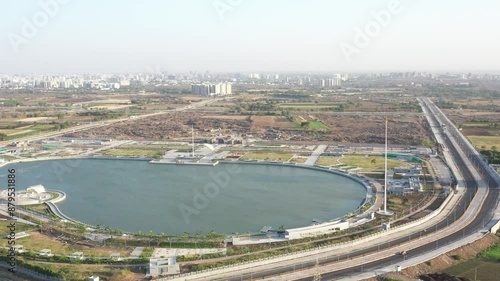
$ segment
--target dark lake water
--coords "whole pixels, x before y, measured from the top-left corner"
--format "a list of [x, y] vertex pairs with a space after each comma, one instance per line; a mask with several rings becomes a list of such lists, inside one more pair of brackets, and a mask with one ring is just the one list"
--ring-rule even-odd
[[7, 168], [17, 168], [17, 189], [24, 189], [32, 185], [41, 184], [47, 189], [66, 191], [67, 199], [57, 204], [65, 214], [75, 219], [94, 225], [98, 224], [133, 232], [137, 231], [176, 234], [185, 232], [194, 233], [198, 231], [205, 233], [212, 230], [228, 233], [258, 232], [263, 226], [271, 226], [276, 229], [283, 225], [288, 228], [310, 225], [313, 219], [325, 220], [339, 217], [357, 208], [364, 198], [366, 191], [362, 185], [346, 177], [326, 172], [300, 168], [266, 165], [222, 164], [215, 166], [163, 165], [151, 164], [145, 161], [83, 159], [85, 160], [56, 160], [14, 164], [0, 168], [0, 181], [4, 180]]

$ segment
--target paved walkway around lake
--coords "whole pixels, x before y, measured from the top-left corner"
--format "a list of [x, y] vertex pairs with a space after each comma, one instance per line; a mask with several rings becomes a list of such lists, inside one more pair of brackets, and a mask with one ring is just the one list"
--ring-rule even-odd
[[327, 146], [328, 145], [318, 145], [318, 146], [308, 158], [305, 162], [304, 165], [306, 165], [313, 166], [321, 154], [326, 150]]
[[175, 248], [155, 248], [153, 253], [152, 256], [154, 258], [167, 257], [171, 257], [185, 255], [194, 255], [213, 254], [220, 253], [225, 254], [227, 250], [227, 248]]

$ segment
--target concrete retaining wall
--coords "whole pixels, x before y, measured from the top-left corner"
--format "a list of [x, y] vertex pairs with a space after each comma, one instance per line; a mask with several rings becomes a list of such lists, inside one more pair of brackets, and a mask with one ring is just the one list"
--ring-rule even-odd
[[490, 228], [490, 232], [494, 234], [500, 229], [500, 220], [499, 220]]

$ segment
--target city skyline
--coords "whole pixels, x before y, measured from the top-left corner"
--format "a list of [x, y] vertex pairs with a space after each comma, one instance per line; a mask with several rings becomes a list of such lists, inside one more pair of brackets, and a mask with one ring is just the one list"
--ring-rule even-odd
[[150, 1], [143, 3], [128, 1], [108, 1], [104, 3], [94, 1], [43, 0], [39, 1], [4, 2], [0, 19], [0, 32], [3, 36], [0, 45], [0, 74], [47, 73], [128, 73], [206, 71], [219, 72], [349, 72], [423, 71], [442, 72], [498, 72], [500, 68], [500, 41], [494, 38], [495, 28], [500, 22], [495, 13], [500, 7], [499, 3], [487, 0], [469, 3], [394, 0], [349, 2], [345, 1], [317, 1], [312, 4], [304, 1], [253, 1], [205, 0], [193, 2], [175, 1]]

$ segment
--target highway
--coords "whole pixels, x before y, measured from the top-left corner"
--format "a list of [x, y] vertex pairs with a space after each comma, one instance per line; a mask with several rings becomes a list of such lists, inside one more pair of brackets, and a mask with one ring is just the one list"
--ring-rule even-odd
[[[439, 245], [446, 245], [452, 242], [457, 241], [482, 230], [487, 223], [492, 218], [494, 209], [498, 206], [499, 190], [499, 186], [495, 177], [490, 172], [484, 171], [489, 169], [474, 162], [474, 166], [479, 170], [481, 175], [487, 175], [486, 181], [473, 174], [473, 169], [470, 164], [466, 165], [466, 158], [474, 160], [478, 158], [478, 155], [468, 151], [471, 147], [463, 143], [462, 139], [458, 139], [460, 134], [457, 129], [450, 135], [449, 130], [440, 129], [446, 146], [454, 157], [454, 160], [463, 177], [464, 181], [465, 192], [458, 204], [460, 206], [469, 206], [472, 197], [478, 189], [478, 185], [484, 184], [488, 189], [486, 198], [474, 219], [467, 225], [459, 231], [454, 232], [433, 242], [424, 244], [420, 246], [406, 251], [406, 256], [398, 255], [392, 256], [366, 263], [362, 267], [357, 266], [321, 274], [322, 280], [331, 280], [351, 276], [356, 272], [367, 271], [375, 271], [379, 268], [400, 263], [405, 260], [415, 256], [419, 256], [435, 249], [439, 248]], [[445, 123], [447, 128], [454, 128], [453, 124], [446, 118], [444, 114], [433, 105], [427, 98], [423, 104], [429, 112], [428, 118], [432, 119], [434, 123], [441, 124]], [[464, 208], [459, 207], [456, 213], [436, 225], [436, 228], [440, 231], [448, 226], [451, 220], [455, 220], [455, 218], [464, 214]], [[358, 253], [359, 254], [367, 254], [372, 251], [369, 249]], [[296, 280], [311, 280], [314, 278], [310, 277]], [[392, 242], [395, 243], [401, 243], [401, 239]], [[457, 147], [465, 149], [465, 152], [461, 151]], [[421, 232], [416, 233], [417, 238]], [[457, 145], [457, 138], [460, 143]], [[370, 249], [374, 251], [379, 249]], [[315, 263], [310, 264], [312, 267]], [[485, 169], [481, 172], [481, 168]]]
[[[390, 265], [395, 265], [414, 256], [420, 256], [433, 250], [439, 248], [439, 245], [446, 245], [464, 238], [480, 231], [486, 232], [485, 225], [489, 222], [493, 215], [492, 209], [498, 205], [499, 191], [499, 187], [496, 182], [495, 175], [484, 171], [474, 174], [474, 170], [470, 162], [464, 163], [474, 154], [469, 151], [459, 151], [458, 147], [466, 149], [472, 148], [465, 145], [459, 145], [455, 142], [458, 137], [458, 130], [449, 137], [448, 131], [441, 129], [441, 133], [443, 134], [446, 147], [450, 150], [455, 162], [463, 177], [464, 181], [465, 192], [462, 198], [458, 204], [460, 206], [467, 206], [471, 201], [471, 197], [478, 189], [478, 184], [488, 188], [488, 192], [486, 198], [474, 219], [467, 225], [459, 231], [454, 232], [433, 242], [408, 250], [406, 256], [391, 256], [365, 264], [361, 267], [353, 268], [348, 268], [327, 273], [320, 275], [325, 280], [332, 280], [344, 277], [351, 276], [357, 272], [366, 271], [376, 271], [376, 269]], [[430, 113], [428, 117], [432, 118], [435, 123], [439, 124], [445, 122], [447, 128], [453, 128], [453, 125], [428, 99], [424, 105]], [[459, 216], [463, 215], [465, 209], [459, 207], [457, 213], [440, 222], [436, 227], [440, 231], [448, 226], [450, 220], [454, 220]], [[478, 177], [480, 173], [489, 175], [486, 181]], [[308, 278], [297, 279], [299, 280], [312, 280], [312, 277]], [[362, 252], [362, 254], [367, 254], [371, 251], [367, 250]], [[397, 243], [401, 242], [401, 239], [393, 242]], [[481, 168], [481, 166], [474, 164], [475, 167]]]
[[[488, 165], [473, 165], [474, 157], [468, 158], [472, 153], [466, 149], [463, 151], [456, 139], [458, 134], [451, 134], [445, 129], [440, 126], [447, 118], [428, 100], [421, 100], [421, 104], [430, 124], [434, 124], [433, 131], [437, 131], [449, 153], [447, 153], [448, 157], [452, 157], [454, 163], [449, 163], [458, 171], [456, 175], [459, 182], [460, 196], [455, 207], [450, 205], [450, 211], [438, 222], [424, 228], [416, 228], [406, 236], [387, 240], [382, 243], [367, 243], [374, 245], [358, 250], [354, 250], [346, 252], [334, 251], [324, 255], [310, 255], [293, 263], [287, 263], [268, 261], [272, 269], [264, 269], [257, 267], [243, 271], [226, 272], [218, 274], [214, 272], [211, 280], [251, 280], [256, 278], [270, 280], [312, 280], [314, 274], [321, 274], [322, 280], [333, 280], [356, 275], [368, 271], [375, 272], [377, 269], [401, 263], [407, 260], [436, 250], [455, 241], [465, 239], [472, 235], [489, 232], [483, 228], [493, 216], [493, 211], [498, 203], [498, 185], [494, 174], [486, 181], [481, 178], [479, 174], [487, 174]], [[194, 275], [184, 278], [178, 278], [174, 280], [202, 280]], [[406, 251], [406, 255], [396, 254], [402, 251]], [[476, 171], [473, 166], [477, 167], [480, 171]], [[447, 125], [452, 128], [452, 124]], [[481, 171], [482, 167], [486, 171]]]
[[[491, 219], [498, 204], [499, 179], [497, 174], [493, 174], [482, 158], [465, 139], [461, 134], [438, 108], [429, 99], [419, 99], [425, 114], [434, 132], [439, 135], [435, 138], [442, 142], [448, 156], [452, 158], [454, 163], [448, 163], [460, 173], [455, 174], [459, 183], [459, 196], [456, 197], [456, 207], [450, 205], [440, 218], [419, 227], [414, 228], [404, 235], [391, 235], [391, 239], [384, 238], [384, 242], [371, 242], [361, 247], [353, 247], [347, 250], [336, 250], [320, 254], [309, 253], [304, 257], [291, 262], [274, 262], [271, 258], [266, 269], [259, 267], [253, 269], [221, 273], [213, 272], [209, 279], [214, 280], [250, 280], [258, 278], [268, 280], [312, 280], [314, 274], [321, 274], [322, 280], [335, 280], [347, 277], [356, 280], [356, 275], [366, 272], [374, 272], [378, 269], [399, 264], [407, 260], [431, 252], [455, 241], [459, 241], [477, 233], [487, 233], [485, 226]], [[207, 280], [207, 278], [195, 274], [186, 278], [182, 277], [168, 280]], [[397, 254], [404, 251], [406, 255]]]
[[[487, 223], [493, 217], [493, 210], [497, 207], [499, 195], [499, 186], [493, 174], [485, 171], [490, 169], [476, 164], [474, 165], [480, 172], [475, 175], [471, 163], [465, 163], [470, 159], [474, 160], [477, 155], [471, 157], [472, 153], [466, 150], [472, 148], [463, 143], [457, 144], [457, 138], [460, 143], [463, 139], [458, 139], [460, 134], [457, 129], [450, 136], [449, 131], [441, 127], [440, 131], [445, 142], [445, 146], [450, 150], [454, 158], [456, 165], [463, 177], [464, 181], [465, 192], [457, 206], [469, 206], [472, 197], [478, 189], [478, 184], [483, 185], [488, 188], [487, 195], [481, 207], [472, 221], [460, 230], [438, 239], [434, 242], [426, 243], [420, 246], [406, 251], [407, 256], [397, 255], [388, 257], [363, 264], [363, 267], [358, 266], [330, 272], [321, 275], [322, 280], [331, 280], [351, 276], [356, 272], [367, 271], [376, 271], [376, 269], [390, 265], [395, 265], [413, 257], [422, 255], [449, 243], [457, 241], [482, 230]], [[427, 99], [422, 102], [429, 113], [427, 117], [433, 120], [428, 123], [446, 124], [446, 128], [454, 128], [453, 124], [449, 121], [446, 117], [431, 101]], [[451, 221], [453, 221], [464, 214], [464, 208], [458, 207], [457, 212], [447, 218], [436, 225], [437, 231], [441, 231], [447, 227]], [[486, 181], [477, 177], [479, 174], [488, 176]], [[371, 250], [366, 250], [359, 254], [368, 254]], [[314, 278], [310, 277], [296, 280], [311, 280]], [[401, 243], [401, 239], [392, 242], [395, 243]], [[465, 152], [459, 150], [465, 148]], [[374, 251], [378, 249], [371, 248]]]

